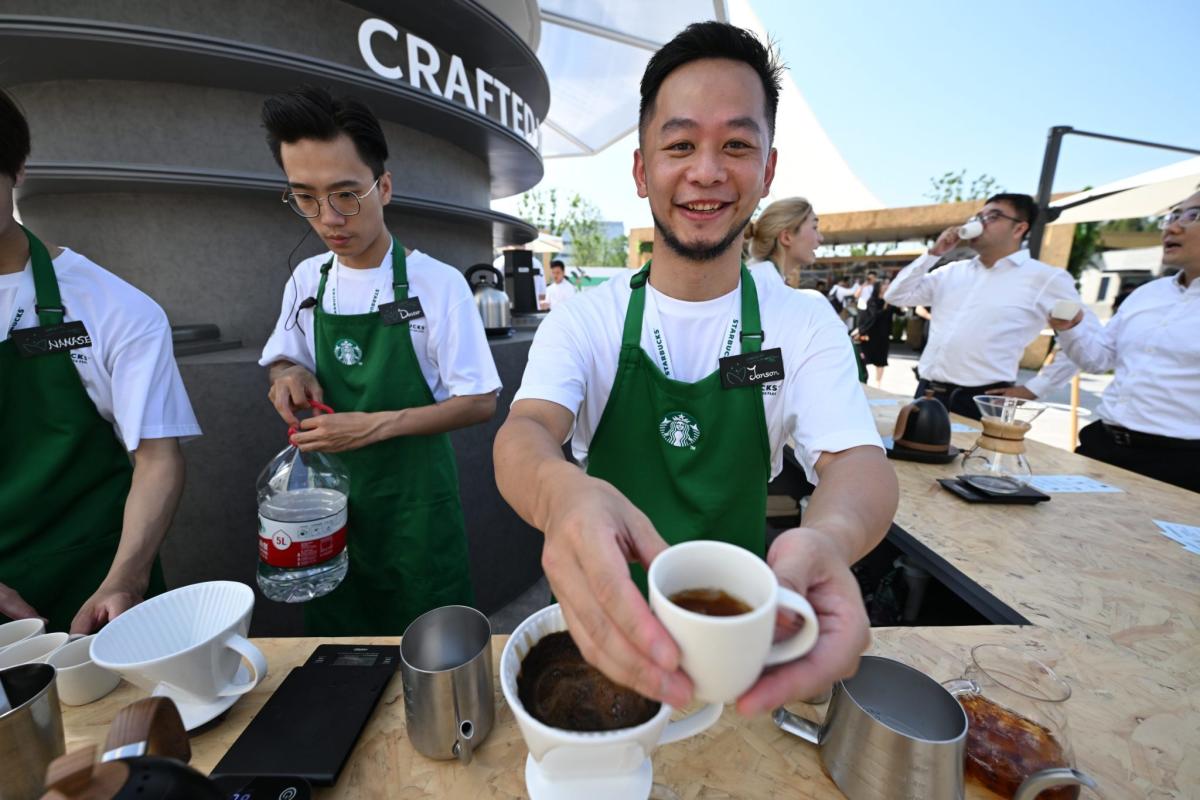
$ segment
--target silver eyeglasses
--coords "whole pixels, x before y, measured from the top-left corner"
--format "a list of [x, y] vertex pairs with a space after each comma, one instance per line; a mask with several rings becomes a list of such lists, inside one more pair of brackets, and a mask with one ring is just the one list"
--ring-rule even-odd
[[[333, 211], [342, 216], [355, 216], [361, 211], [361, 200], [371, 194], [377, 187], [380, 179], [378, 177], [370, 188], [360, 195], [350, 191], [342, 191], [330, 192], [324, 199]], [[310, 219], [319, 217], [321, 213], [321, 206], [322, 198], [306, 193], [286, 192], [281, 201], [287, 205], [299, 216]]]
[[1170, 212], [1159, 222], [1158, 226], [1160, 230], [1164, 230], [1173, 224], [1177, 223], [1182, 227], [1188, 227], [1196, 223], [1200, 218], [1200, 207], [1192, 207], [1181, 210], [1177, 209]]

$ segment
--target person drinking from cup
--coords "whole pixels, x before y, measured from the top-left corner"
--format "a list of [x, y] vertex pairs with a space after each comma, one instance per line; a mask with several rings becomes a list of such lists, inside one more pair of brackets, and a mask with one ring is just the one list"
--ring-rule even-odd
[[[723, 539], [764, 557], [781, 583], [809, 599], [820, 622], [820, 638], [807, 656], [767, 672], [739, 700], [739, 711], [752, 714], [827, 689], [836, 678], [852, 674], [870, 635], [861, 596], [849, 566], [881, 541], [897, 505], [897, 484], [857, 381], [847, 332], [823, 298], [776, 282], [757, 284], [739, 259], [744, 228], [773, 179], [777, 154], [772, 146], [781, 67], [753, 34], [720, 22], [692, 24], [651, 57], [642, 80], [638, 147], [632, 163], [638, 196], [648, 198], [661, 245], [645, 268], [591, 290], [545, 320], [537, 332], [522, 383], [494, 449], [498, 488], [516, 511], [545, 535], [542, 563], [574, 637], [586, 659], [615, 681], [678, 708], [689, 703], [694, 686], [680, 668], [680, 650], [644, 600], [645, 569], [671, 543], [708, 538]], [[767, 482], [781, 470], [782, 450], [789, 437], [816, 487], [801, 527], [782, 533], [766, 551], [764, 531]], [[560, 446], [569, 439], [580, 467], [565, 460]]]
[[[285, 288], [280, 316], [259, 362], [269, 369], [269, 398], [286, 424], [301, 428], [290, 440], [303, 451], [338, 452], [350, 471], [348, 538], [351, 560], [348, 576], [333, 592], [306, 604], [306, 627], [310, 635], [400, 634], [419, 615], [440, 605], [472, 603], [472, 591], [455, 458], [447, 432], [491, 419], [500, 382], [471, 292], [458, 270], [423, 253], [405, 248], [388, 230], [383, 212], [392, 197], [393, 175], [385, 166], [389, 150], [378, 120], [366, 105], [352, 99], [337, 99], [319, 88], [304, 88], [267, 98], [262, 113], [270, 147], [288, 180], [282, 201], [317, 232], [330, 251], [300, 262]], [[296, 413], [316, 403], [326, 404], [336, 411], [299, 420]]]
[[824, 241], [818, 229], [819, 220], [810, 203], [802, 197], [793, 197], [776, 201], [768, 206], [756, 220], [747, 224], [745, 237], [749, 242], [749, 253], [753, 261], [746, 266], [758, 284], [768, 280], [798, 288], [800, 284], [800, 272], [816, 262], [815, 250]]
[[1177, 274], [1148, 282], [1132, 292], [1108, 324], [1102, 326], [1091, 311], [1080, 311], [1070, 320], [1049, 319], [1065, 352], [1080, 366], [1092, 372], [1115, 372], [1097, 407], [1098, 420], [1080, 430], [1077, 453], [1200, 493], [1200, 333], [1200, 191], [1174, 206], [1162, 221], [1163, 265], [1180, 269]]
[[79, 253], [45, 243], [14, 219], [13, 190], [24, 181], [24, 165], [31, 147], [28, 123], [12, 98], [0, 90], [0, 325], [0, 426], [5, 452], [0, 458], [0, 623], [9, 618], [44, 617], [51, 630], [85, 634], [95, 631], [143, 599], [165, 589], [157, 554], [181, 497], [185, 468], [179, 440], [201, 435], [174, 358], [170, 325], [162, 309], [149, 297]]
[[[1070, 273], [1035, 260], [1020, 246], [1037, 217], [1037, 207], [1030, 195], [1003, 193], [990, 197], [981, 210], [963, 229], [978, 234], [966, 241], [957, 226], [945, 230], [930, 249], [895, 276], [883, 299], [892, 306], [937, 306], [937, 317], [918, 363], [919, 382], [914, 397], [923, 397], [930, 391], [952, 411], [977, 420], [981, 416], [971, 397], [984, 393], [1034, 399], [1071, 378], [1078, 368], [1061, 355], [1024, 386], [1015, 385], [1021, 355], [1045, 326], [1045, 321], [1057, 300], [1081, 301]], [[956, 261], [931, 272], [941, 256], [964, 241], [978, 254], [973, 259]]]

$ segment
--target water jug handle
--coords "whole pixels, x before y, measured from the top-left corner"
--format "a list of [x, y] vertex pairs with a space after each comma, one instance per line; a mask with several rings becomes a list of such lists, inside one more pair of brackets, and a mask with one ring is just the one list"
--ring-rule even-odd
[[1097, 784], [1091, 777], [1081, 771], [1070, 768], [1053, 768], [1042, 770], [1029, 775], [1018, 788], [1012, 800], [1034, 800], [1041, 792], [1054, 787], [1066, 785], [1076, 785], [1085, 786], [1094, 790]]
[[[335, 413], [334, 409], [330, 406], [315, 400], [310, 400], [310, 406], [323, 414], [331, 414]], [[299, 431], [299, 426], [289, 426], [288, 431], [288, 438], [290, 444], [292, 436]]]

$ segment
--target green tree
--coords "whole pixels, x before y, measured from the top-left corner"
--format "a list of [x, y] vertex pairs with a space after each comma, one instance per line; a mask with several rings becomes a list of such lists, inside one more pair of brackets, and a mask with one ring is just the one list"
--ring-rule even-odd
[[1071, 250], [1068, 259], [1067, 269], [1078, 282], [1083, 269], [1099, 249], [1101, 238], [1101, 224], [1096, 222], [1078, 223], [1075, 228]]
[[923, 195], [938, 203], [959, 202], [976, 199], [983, 199], [997, 193], [1005, 191], [992, 176], [982, 173], [968, 184], [965, 177], [966, 170], [962, 169], [957, 172], [948, 171], [939, 176], [930, 179], [931, 189]]
[[599, 208], [576, 193], [561, 202], [556, 189], [530, 191], [522, 195], [518, 203], [518, 216], [540, 229], [557, 236], [569, 236], [573, 261], [582, 266], [624, 266], [627, 259], [628, 240], [626, 236], [609, 237], [605, 235]]

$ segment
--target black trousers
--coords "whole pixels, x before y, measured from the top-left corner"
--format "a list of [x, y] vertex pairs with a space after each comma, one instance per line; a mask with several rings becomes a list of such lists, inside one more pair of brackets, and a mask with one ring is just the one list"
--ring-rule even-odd
[[918, 399], [926, 396], [927, 391], [932, 389], [934, 397], [944, 404], [949, 411], [976, 420], [981, 419], [981, 413], [973, 400], [974, 395], [984, 394], [987, 390], [1012, 386], [1012, 382], [1003, 382], [974, 387], [966, 387], [932, 382], [920, 377], [914, 398]]
[[1159, 446], [1118, 443], [1110, 431], [1099, 420], [1083, 428], [1079, 434], [1080, 445], [1075, 452], [1082, 455], [1196, 492], [1200, 492], [1200, 449], [1176, 449]]

